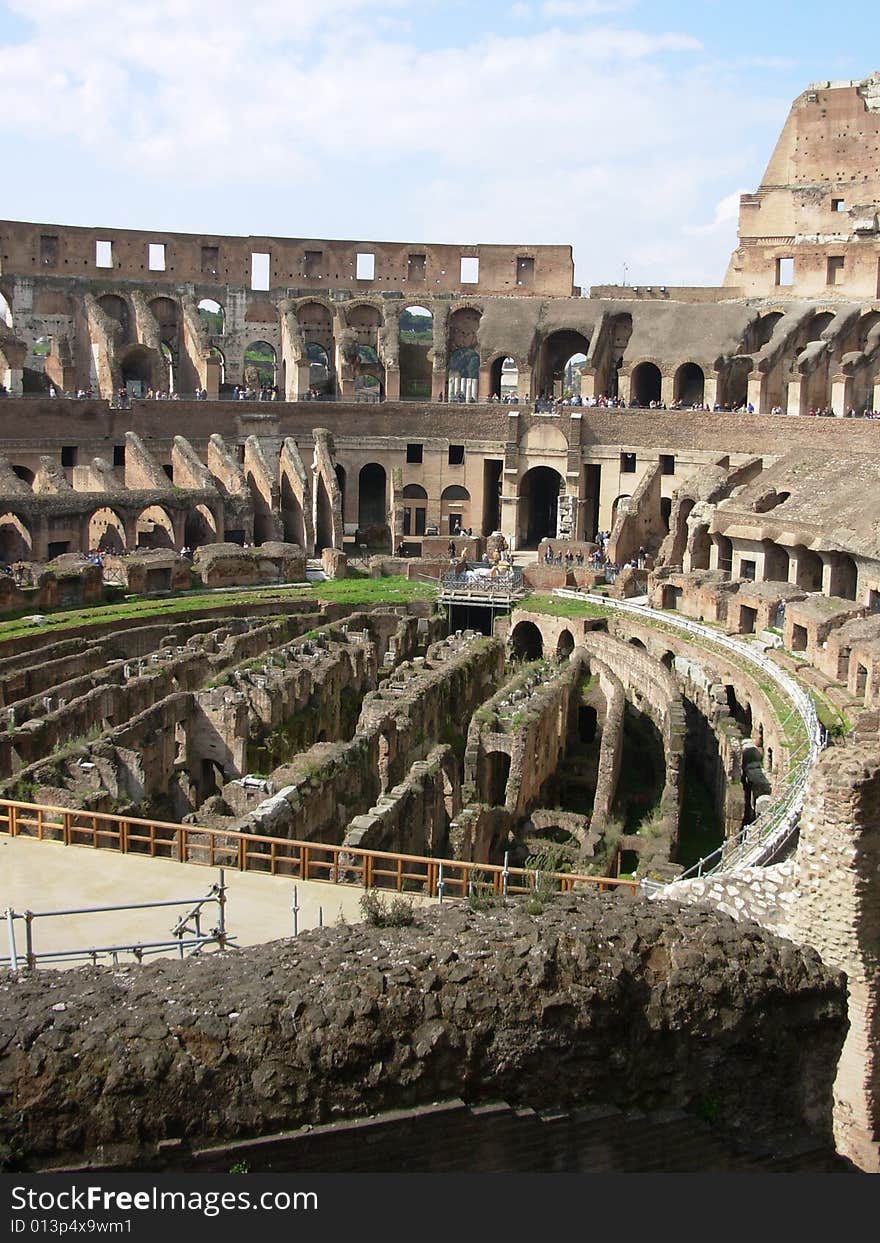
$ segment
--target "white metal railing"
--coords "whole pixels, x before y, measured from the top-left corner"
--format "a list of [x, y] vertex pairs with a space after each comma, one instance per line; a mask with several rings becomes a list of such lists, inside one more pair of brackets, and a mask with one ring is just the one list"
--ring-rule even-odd
[[[766, 656], [742, 641], [687, 618], [624, 600], [616, 600], [598, 595], [559, 588], [553, 594], [565, 598], [583, 600], [609, 610], [659, 622], [675, 630], [679, 630], [729, 652], [768, 676], [792, 705], [792, 712], [786, 721], [796, 712], [800, 718], [805, 732], [804, 755], [789, 755], [789, 761], [796, 761], [787, 773], [785, 785], [780, 795], [764, 813], [734, 836], [726, 840], [718, 850], [677, 877], [675, 881], [748, 866], [759, 866], [772, 859], [791, 837], [797, 826], [803, 804], [807, 778], [825, 744], [825, 733], [819, 722], [813, 700], [788, 674]], [[642, 886], [651, 889], [663, 888], [659, 883], [642, 881]]]

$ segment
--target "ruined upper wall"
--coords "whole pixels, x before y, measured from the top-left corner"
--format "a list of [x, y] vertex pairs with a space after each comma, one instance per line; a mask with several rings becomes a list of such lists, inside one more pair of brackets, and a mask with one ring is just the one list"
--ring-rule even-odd
[[[201, 287], [222, 286], [314, 292], [342, 289], [360, 292], [400, 292], [417, 301], [416, 294], [459, 293], [572, 296], [574, 272], [571, 246], [439, 245], [435, 244], [199, 235], [2, 221], [0, 225], [0, 274], [74, 277], [98, 282], [147, 281], [172, 287], [191, 282]], [[269, 255], [268, 281], [252, 285], [252, 256]], [[461, 260], [471, 258], [479, 260], [478, 281], [462, 281]], [[358, 279], [358, 255], [374, 256], [373, 279]], [[97, 266], [98, 242], [112, 242], [111, 265]], [[163, 267], [150, 267], [150, 245], [164, 247]]]
[[[880, 72], [860, 81], [814, 83], [795, 101], [757, 192], [740, 196], [739, 248], [733, 254], [725, 282], [749, 295], [872, 298], [880, 296]], [[792, 284], [785, 284], [786, 275], [777, 271], [777, 260], [794, 259]]]

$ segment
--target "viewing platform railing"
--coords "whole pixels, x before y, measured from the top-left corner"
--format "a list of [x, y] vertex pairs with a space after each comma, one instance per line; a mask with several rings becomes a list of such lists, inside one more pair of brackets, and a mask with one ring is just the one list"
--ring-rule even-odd
[[351, 848], [336, 844], [252, 835], [209, 828], [1, 799], [0, 804], [0, 834], [152, 858], [280, 876], [299, 881], [317, 881], [422, 894], [434, 898], [465, 898], [472, 894], [529, 894], [549, 885], [562, 893], [583, 887], [601, 892], [622, 888], [632, 894], [639, 888], [636, 881], [573, 873], [541, 872], [515, 867]]

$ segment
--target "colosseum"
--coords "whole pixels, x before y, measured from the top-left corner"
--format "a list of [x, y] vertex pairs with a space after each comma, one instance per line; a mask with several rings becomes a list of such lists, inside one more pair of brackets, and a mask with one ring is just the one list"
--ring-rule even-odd
[[721, 287], [577, 287], [568, 246], [464, 246], [150, 233], [0, 220], [0, 843], [39, 837], [41, 858], [134, 855], [156, 862], [155, 900], [165, 897], [161, 860], [363, 891], [365, 918], [242, 949], [220, 932], [182, 961], [99, 961], [70, 973], [47, 969], [31, 939], [41, 883], [38, 864], [27, 914], [8, 908], [0, 1074], [0, 1164], [7, 1170], [279, 1170], [880, 1171], [880, 417], [880, 73], [859, 81], [813, 83], [794, 103], [760, 186], [740, 199], [739, 241]]

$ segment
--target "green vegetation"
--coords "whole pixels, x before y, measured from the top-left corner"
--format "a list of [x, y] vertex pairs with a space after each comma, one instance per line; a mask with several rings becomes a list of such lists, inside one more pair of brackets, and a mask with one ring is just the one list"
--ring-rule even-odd
[[[436, 589], [430, 584], [410, 581], [400, 576], [376, 579], [363, 578], [330, 580], [312, 585], [300, 583], [242, 591], [233, 589], [221, 592], [193, 591], [161, 597], [132, 598], [116, 604], [103, 603], [71, 610], [41, 610], [47, 621], [38, 627], [25, 620], [34, 610], [0, 622], [0, 642], [25, 635], [41, 636], [87, 625], [96, 625], [134, 618], [146, 621], [170, 615], [177, 617], [240, 605], [247, 611], [255, 605], [270, 603], [286, 606], [292, 601], [317, 598], [323, 601], [354, 605], [401, 604], [412, 600], [433, 598]], [[280, 608], [278, 614], [265, 616], [284, 616]]]
[[359, 905], [365, 922], [376, 927], [396, 927], [412, 925], [415, 921], [413, 904], [400, 895], [394, 895], [388, 902], [376, 890], [367, 890], [361, 897]]
[[852, 723], [845, 714], [819, 692], [812, 687], [810, 693], [820, 723], [832, 737], [843, 737], [852, 730]]
[[524, 601], [522, 607], [529, 611], [553, 616], [572, 617], [607, 618], [610, 611], [587, 600], [579, 600], [538, 594], [527, 597]]

